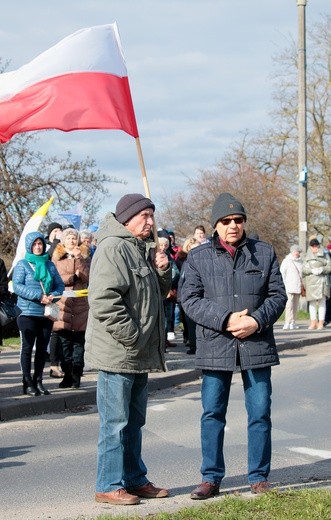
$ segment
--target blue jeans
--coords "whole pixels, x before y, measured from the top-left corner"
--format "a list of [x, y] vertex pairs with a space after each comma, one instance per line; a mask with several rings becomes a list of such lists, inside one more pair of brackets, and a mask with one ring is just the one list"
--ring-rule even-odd
[[100, 426], [98, 444], [97, 474], [96, 491], [103, 493], [114, 491], [124, 487], [125, 489], [138, 487], [147, 483], [147, 469], [141, 458], [142, 436], [141, 428], [145, 425], [148, 391], [148, 374], [111, 373], [99, 370], [97, 386], [97, 403], [100, 420]]
[[[251, 484], [267, 480], [270, 471], [271, 455], [271, 367], [241, 371], [245, 396], [245, 403], [248, 419], [248, 482]], [[232, 377], [232, 372], [203, 370], [202, 393], [202, 399], [203, 413], [201, 419], [201, 427], [202, 463], [201, 470], [203, 481], [220, 484], [225, 474], [225, 465], [223, 453], [224, 433], [226, 422], [226, 416]]]

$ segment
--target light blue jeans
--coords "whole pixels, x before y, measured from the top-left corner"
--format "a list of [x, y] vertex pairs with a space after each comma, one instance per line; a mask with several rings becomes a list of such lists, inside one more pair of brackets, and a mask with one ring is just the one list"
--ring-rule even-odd
[[97, 403], [100, 420], [100, 426], [98, 444], [97, 476], [96, 491], [103, 493], [114, 491], [121, 488], [127, 489], [141, 486], [149, 482], [146, 477], [147, 469], [141, 458], [142, 438], [141, 428], [145, 425], [148, 391], [148, 374], [134, 374], [99, 371], [97, 386]]
[[[248, 482], [251, 484], [267, 480], [270, 471], [271, 455], [271, 367], [241, 371], [245, 396], [245, 403], [248, 419]], [[202, 400], [203, 412], [201, 420], [201, 435], [202, 455], [203, 459], [201, 469], [203, 481], [220, 484], [225, 474], [225, 465], [223, 453], [224, 433], [226, 422], [226, 415], [232, 378], [232, 372], [203, 370], [202, 393]]]

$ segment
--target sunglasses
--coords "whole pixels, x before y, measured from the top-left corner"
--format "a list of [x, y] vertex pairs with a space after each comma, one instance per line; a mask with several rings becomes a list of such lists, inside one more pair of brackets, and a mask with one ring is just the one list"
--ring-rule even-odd
[[243, 224], [241, 223], [245, 222], [245, 218], [242, 216], [238, 217], [230, 218], [224, 218], [220, 219], [220, 222], [223, 223], [221, 224], [225, 226], [229, 225], [233, 220], [235, 223], [236, 224]]

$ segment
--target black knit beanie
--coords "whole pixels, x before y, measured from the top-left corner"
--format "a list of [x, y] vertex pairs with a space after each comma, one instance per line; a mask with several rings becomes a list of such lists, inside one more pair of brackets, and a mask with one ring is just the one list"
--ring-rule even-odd
[[152, 201], [141, 194], [134, 193], [132, 194], [128, 194], [122, 197], [118, 202], [116, 206], [115, 215], [117, 220], [122, 224], [124, 224], [137, 214], [143, 210], [147, 208], [151, 208], [155, 212], [155, 206]]
[[212, 227], [215, 228], [217, 223], [220, 219], [225, 217], [229, 215], [243, 215], [246, 221], [246, 212], [243, 206], [240, 201], [239, 201], [229, 193], [221, 193], [215, 201], [212, 209], [211, 220]]
[[165, 238], [169, 240], [169, 234], [167, 230], [163, 228], [161, 228], [157, 230], [157, 234], [159, 238]]
[[61, 224], [56, 222], [51, 222], [48, 226], [46, 236], [48, 238], [53, 230], [55, 229], [59, 229], [62, 230], [63, 228]]

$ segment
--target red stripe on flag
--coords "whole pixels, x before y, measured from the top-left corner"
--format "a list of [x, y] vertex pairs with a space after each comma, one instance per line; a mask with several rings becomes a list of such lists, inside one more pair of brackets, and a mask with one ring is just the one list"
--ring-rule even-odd
[[14, 135], [21, 132], [46, 129], [58, 129], [64, 131], [87, 129], [117, 129], [122, 130], [134, 137], [138, 137], [138, 131], [133, 107], [128, 78], [115, 76], [107, 73], [91, 72], [78, 72], [53, 77], [35, 84], [23, 90], [9, 99], [0, 102], [0, 142], [7, 142]]

